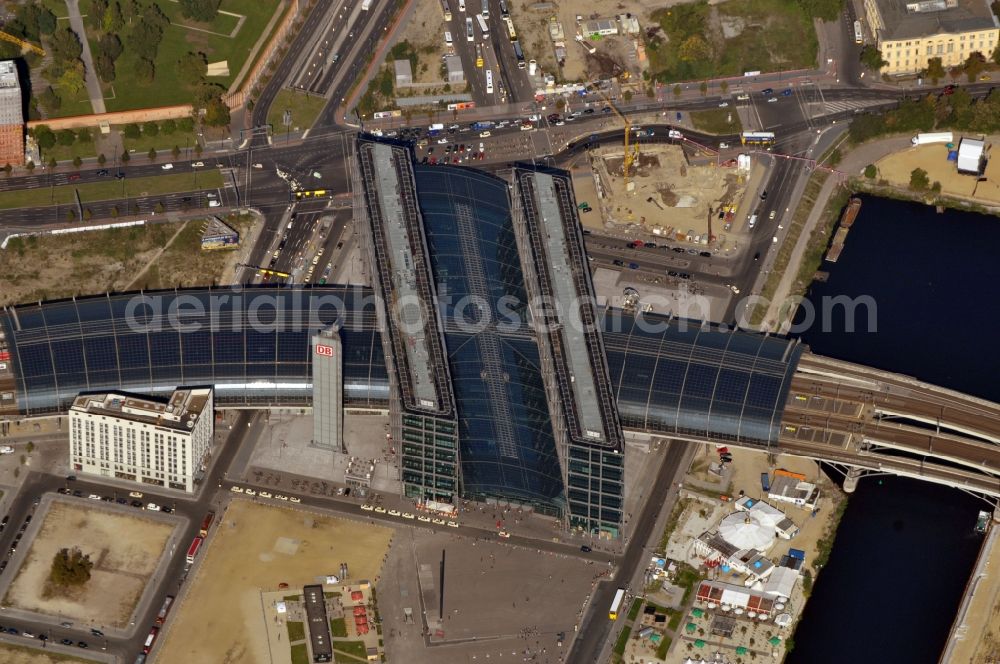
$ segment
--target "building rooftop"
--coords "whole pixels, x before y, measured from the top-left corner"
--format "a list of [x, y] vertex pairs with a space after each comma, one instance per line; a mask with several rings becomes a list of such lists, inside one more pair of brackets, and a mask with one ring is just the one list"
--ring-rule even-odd
[[816, 485], [805, 481], [801, 476], [797, 476], [793, 474], [786, 474], [779, 471], [774, 473], [770, 483], [768, 494], [773, 499], [781, 498], [788, 501], [801, 501], [810, 502], [810, 498], [817, 490]]
[[211, 388], [188, 388], [176, 390], [167, 400], [112, 392], [99, 394], [81, 395], [76, 398], [70, 410], [97, 415], [101, 415], [182, 431], [189, 431], [193, 428], [203, 413], [211, 397]]
[[999, 27], [994, 16], [987, 0], [930, 0], [922, 2], [908, 2], [904, 0], [874, 0], [884, 24], [880, 40], [894, 40], [918, 38], [942, 33], [951, 34]]
[[23, 118], [21, 93], [15, 61], [10, 60], [0, 61], [0, 125], [23, 125]]

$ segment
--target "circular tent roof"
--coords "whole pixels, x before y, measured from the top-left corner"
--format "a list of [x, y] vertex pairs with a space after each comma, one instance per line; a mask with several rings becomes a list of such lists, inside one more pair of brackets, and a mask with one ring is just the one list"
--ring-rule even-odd
[[745, 512], [736, 512], [725, 517], [720, 524], [719, 533], [728, 543], [741, 550], [753, 548], [763, 552], [767, 550], [773, 545], [775, 537], [774, 529], [763, 525], [750, 514]]

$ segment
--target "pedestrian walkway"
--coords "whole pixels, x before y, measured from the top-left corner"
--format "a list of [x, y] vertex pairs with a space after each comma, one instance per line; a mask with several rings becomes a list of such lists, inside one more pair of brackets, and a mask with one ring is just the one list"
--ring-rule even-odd
[[95, 69], [82, 17], [79, 8], [79, 0], [66, 0], [71, 28], [76, 34], [82, 46], [81, 58], [85, 68], [85, 83], [94, 114], [102, 114], [106, 112], [103, 94]]

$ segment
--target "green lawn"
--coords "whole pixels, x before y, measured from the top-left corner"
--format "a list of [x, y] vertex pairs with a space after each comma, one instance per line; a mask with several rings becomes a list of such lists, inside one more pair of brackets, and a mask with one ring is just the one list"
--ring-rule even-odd
[[298, 594], [300, 595], [293, 595], [285, 596], [283, 597], [283, 601], [301, 601], [302, 597], [302, 595]]
[[[78, 191], [82, 202], [86, 203], [96, 201], [117, 199], [122, 197], [122, 182], [114, 179], [104, 182], [92, 183], [0, 192], [0, 209], [10, 209], [54, 205], [63, 205], [75, 203], [75, 192]], [[195, 176], [193, 172], [125, 179], [125, 194], [130, 197], [154, 195], [220, 187], [223, 183], [222, 175], [215, 169], [206, 169], [198, 175], [197, 188], [195, 184]]]
[[[710, 9], [706, 0], [700, 0], [695, 3], [654, 12], [653, 17], [661, 26], [668, 39], [664, 39], [662, 34], [647, 41], [651, 73], [657, 80], [669, 83], [678, 81], [742, 75], [746, 71], [760, 70], [764, 72], [812, 67], [816, 64], [818, 44], [811, 19], [797, 0], [731, 0]], [[742, 33], [725, 40], [714, 27], [713, 10], [718, 13], [718, 20], [743, 26]], [[690, 48], [691, 42], [698, 43], [700, 38], [701, 48]], [[685, 44], [689, 49], [683, 54]]]
[[358, 640], [356, 641], [332, 641], [331, 644], [334, 650], [366, 660], [367, 655], [366, 647], [363, 641]]
[[642, 606], [642, 599], [636, 598], [633, 602], [628, 613], [628, 621], [634, 621], [637, 617]]
[[670, 648], [672, 641], [671, 637], [664, 635], [661, 640], [657, 648], [656, 653], [657, 658], [661, 660], [665, 660], [668, 652]]
[[[154, 82], [148, 86], [135, 83], [133, 73], [135, 58], [126, 51], [116, 63], [116, 79], [113, 84], [114, 98], [105, 101], [108, 110], [113, 111], [147, 107], [164, 106], [188, 102], [191, 96], [190, 90], [179, 81], [175, 65], [180, 57], [189, 52], [205, 52], [209, 62], [228, 61], [229, 77], [213, 77], [208, 80], [228, 87], [232, 83], [279, 5], [278, 0], [256, 0], [250, 3], [239, 0], [223, 0], [220, 10], [245, 15], [246, 19], [235, 39], [195, 30], [174, 23], [167, 28], [159, 47], [155, 64], [156, 74]], [[206, 30], [229, 33], [238, 19], [219, 15], [212, 24], [190, 24]], [[181, 17], [177, 5], [169, 0], [156, 0], [167, 16], [190, 23]], [[92, 34], [90, 38], [92, 48], [95, 40]]]
[[347, 637], [346, 621], [344, 617], [330, 620], [331, 637]]
[[717, 108], [703, 111], [694, 111], [690, 113], [692, 122], [697, 130], [708, 133], [722, 135], [742, 132], [742, 126], [739, 115], [734, 108]]
[[308, 95], [304, 93], [283, 88], [276, 96], [268, 112], [267, 121], [272, 127], [272, 132], [277, 139], [286, 132], [286, 128], [283, 124], [283, 114], [286, 109], [290, 109], [292, 122], [291, 131], [302, 131], [311, 127], [324, 107], [327, 101], [324, 97], [317, 95]]
[[309, 664], [309, 660], [307, 646], [305, 643], [291, 646], [291, 658], [292, 664]]
[[623, 656], [626, 645], [631, 633], [631, 627], [628, 626], [624, 627], [617, 640], [612, 651], [620, 657]]
[[[76, 155], [84, 159], [97, 156], [94, 142], [85, 143], [77, 142], [70, 146], [57, 145], [45, 151], [42, 156], [43, 161], [47, 163], [50, 157], [54, 157], [58, 161], [71, 161]], [[112, 156], [106, 155], [110, 161]]]
[[[170, 157], [173, 146], [179, 147], [183, 154], [187, 156], [187, 150], [192, 149], [191, 158], [194, 158], [193, 148], [196, 143], [196, 136], [194, 132], [188, 133], [177, 131], [168, 135], [161, 133], [155, 136], [142, 135], [135, 139], [129, 139], [120, 134], [119, 139], [124, 148], [129, 150], [134, 158], [147, 154], [150, 148], [157, 149], [158, 155]], [[107, 155], [110, 159], [112, 155]]]
[[305, 628], [303, 622], [293, 621], [287, 622], [287, 627], [289, 642], [292, 643], [305, 639]]

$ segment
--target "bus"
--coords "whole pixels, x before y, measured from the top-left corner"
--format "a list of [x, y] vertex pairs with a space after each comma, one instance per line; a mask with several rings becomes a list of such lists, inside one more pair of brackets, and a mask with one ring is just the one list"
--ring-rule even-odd
[[775, 134], [772, 132], [743, 132], [741, 135], [741, 143], [744, 145], [748, 145], [769, 146], [774, 144], [775, 140]]
[[199, 530], [199, 534], [202, 538], [207, 537], [210, 528], [213, 522], [216, 514], [212, 511], [208, 511], [205, 516]]
[[487, 19], [489, 18], [489, 0], [482, 0], [482, 16]]
[[142, 653], [148, 655], [152, 648], [156, 640], [159, 631], [159, 627], [152, 627], [149, 633], [144, 642]]
[[477, 20], [484, 39], [489, 39], [489, 27], [485, 19], [482, 14], [477, 14], [476, 17]]
[[441, 0], [441, 3], [445, 21], [452, 21], [452, 16], [448, 0]]
[[625, 594], [625, 590], [622, 588], [618, 588], [609, 611], [609, 618], [612, 620], [616, 620], [621, 609]]
[[515, 43], [517, 40], [517, 36], [514, 25], [512, 19], [508, 16], [504, 16], [503, 20], [506, 26], [510, 41]]
[[476, 68], [484, 68], [484, 63], [482, 46], [480, 43], [476, 43]]
[[171, 595], [167, 595], [156, 617], [155, 622], [160, 625], [164, 624], [168, 615], [175, 598]]
[[494, 91], [492, 71], [488, 69], [486, 72], [486, 90], [488, 94], [493, 94]]
[[475, 38], [472, 19], [467, 17], [466, 20], [466, 28], [467, 42], [474, 42]]
[[856, 44], [863, 44], [863, 38], [861, 22], [860, 20], [856, 20], [854, 23], [855, 40]]
[[526, 65], [524, 55], [521, 47], [519, 41], [513, 41], [513, 48], [515, 55], [517, 59], [517, 65], [519, 69], [525, 69]]

